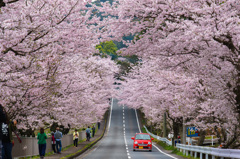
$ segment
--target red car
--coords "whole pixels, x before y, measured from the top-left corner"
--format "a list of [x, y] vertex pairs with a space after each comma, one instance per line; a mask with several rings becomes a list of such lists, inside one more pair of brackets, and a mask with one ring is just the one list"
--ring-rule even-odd
[[134, 140], [133, 145], [133, 151], [138, 150], [147, 150], [152, 151], [152, 142], [153, 138], [151, 138], [151, 136], [147, 133], [136, 133], [134, 138], [133, 136], [131, 139]]

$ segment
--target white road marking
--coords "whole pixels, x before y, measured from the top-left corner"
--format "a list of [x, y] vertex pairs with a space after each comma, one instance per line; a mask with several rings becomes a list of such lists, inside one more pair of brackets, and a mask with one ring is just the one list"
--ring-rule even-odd
[[157, 150], [166, 155], [174, 159], [178, 159], [174, 157], [166, 153], [165, 153], [158, 148], [157, 146], [153, 145]]
[[109, 132], [111, 121], [112, 111], [113, 101], [113, 97], [112, 99], [111, 106], [110, 110], [111, 108], [110, 112], [110, 116], [108, 128], [108, 132]]
[[142, 134], [140, 127], [138, 119], [138, 117], [136, 109], [135, 110], [135, 111], [137, 122], [140, 134], [141, 132]]
[[[126, 137], [125, 128], [125, 124], [123, 124], [123, 128], [124, 132], [123, 130], [124, 134], [124, 138], [126, 149], [127, 154], [128, 158], [128, 159], [132, 159], [131, 158], [128, 148]], [[124, 111], [124, 106], [123, 109], [123, 123], [125, 123], [125, 119], [124, 121], [125, 117], [124, 114], [125, 116]]]

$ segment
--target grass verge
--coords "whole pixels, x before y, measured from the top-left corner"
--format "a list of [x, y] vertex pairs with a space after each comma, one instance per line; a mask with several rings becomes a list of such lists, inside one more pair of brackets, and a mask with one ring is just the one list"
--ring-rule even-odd
[[142, 127], [142, 133], [147, 133], [144, 127]]
[[183, 157], [189, 159], [198, 159], [200, 158], [195, 158], [190, 156], [190, 155], [187, 156], [182, 153], [183, 152], [177, 151], [179, 150], [175, 147], [167, 145], [165, 142], [160, 141], [156, 139], [153, 140], [153, 141], [162, 147], [163, 147], [163, 149], [170, 151], [171, 151], [172, 154], [175, 154]]

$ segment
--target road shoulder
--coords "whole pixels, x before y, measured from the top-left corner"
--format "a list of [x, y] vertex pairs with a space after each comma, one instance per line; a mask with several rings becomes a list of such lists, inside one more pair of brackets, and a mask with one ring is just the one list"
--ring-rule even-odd
[[[178, 159], [187, 159], [187, 158], [177, 155], [173, 153], [172, 154], [172, 150], [166, 150], [161, 146], [155, 142], [154, 141], [154, 145], [159, 149], [166, 154], [167, 154], [174, 157]], [[137, 110], [137, 115], [138, 113], [137, 117], [138, 115], [138, 119], [141, 130], [142, 130], [143, 126], [142, 121], [142, 116], [139, 110]]]
[[154, 144], [154, 145], [159, 149], [166, 154], [167, 154], [174, 157], [178, 159], [187, 159], [187, 158], [177, 155], [173, 153], [172, 154], [172, 150], [165, 150], [162, 146], [158, 145], [155, 141]]

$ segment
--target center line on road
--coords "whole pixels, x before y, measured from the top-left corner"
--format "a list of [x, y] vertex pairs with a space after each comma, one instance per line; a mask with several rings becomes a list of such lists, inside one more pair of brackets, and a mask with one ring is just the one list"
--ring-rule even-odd
[[125, 127], [125, 118], [124, 114], [125, 116], [124, 111], [124, 106], [123, 109], [123, 124], [124, 122], [123, 127], [124, 139], [126, 148], [126, 152], [127, 152], [128, 159], [131, 159], [130, 153], [129, 152], [126, 138]]
[[109, 122], [108, 129], [108, 133], [110, 128], [111, 122], [112, 111], [113, 101], [113, 97], [112, 99], [111, 106], [110, 110], [111, 108], [110, 113]]
[[139, 130], [140, 134], [141, 132], [140, 125], [139, 124], [138, 117], [136, 109], [135, 110], [135, 111], [137, 122]]

